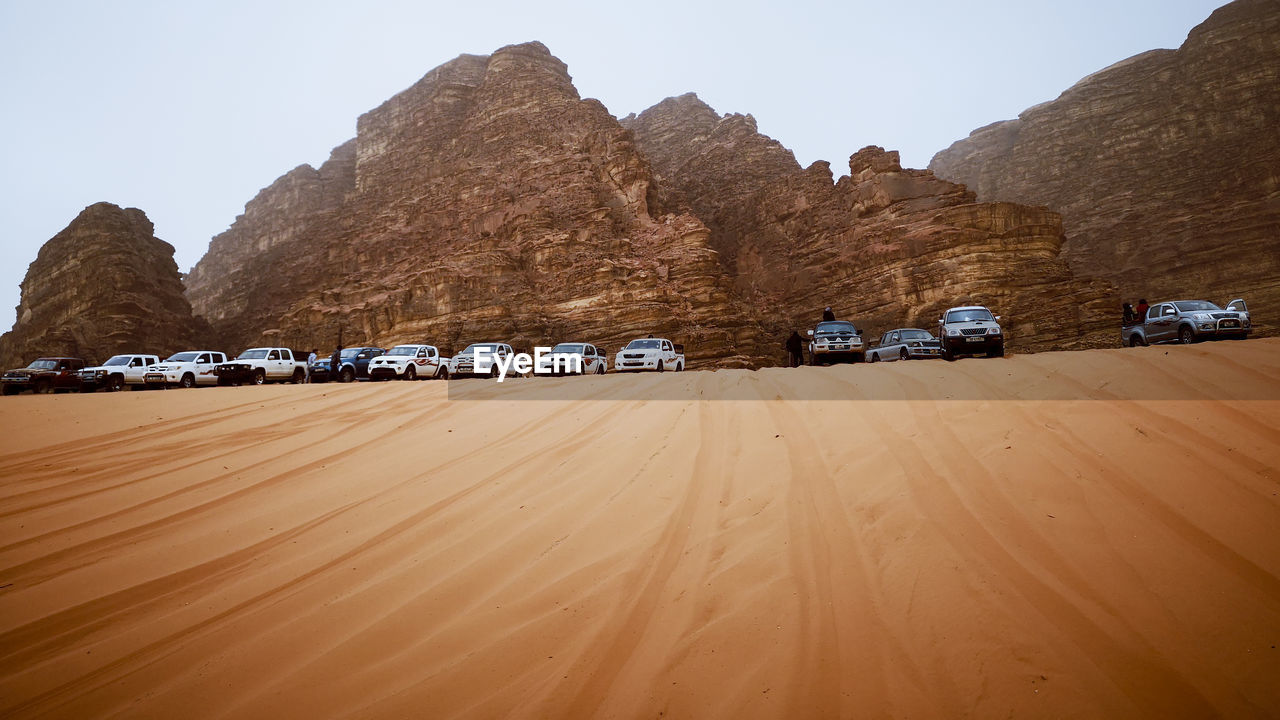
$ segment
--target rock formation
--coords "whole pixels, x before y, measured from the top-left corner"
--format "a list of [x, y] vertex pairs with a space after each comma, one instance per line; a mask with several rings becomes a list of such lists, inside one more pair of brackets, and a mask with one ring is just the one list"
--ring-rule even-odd
[[875, 333], [898, 326], [934, 327], [941, 310], [954, 304], [981, 303], [1003, 314], [1013, 349], [1075, 348], [1115, 344], [1117, 298], [1107, 282], [1076, 280], [1060, 257], [1064, 231], [1059, 216], [1044, 209], [1005, 203], [980, 203], [962, 186], [937, 179], [930, 171], [902, 169], [897, 153], [870, 146], [850, 157], [850, 174], [835, 182], [828, 164], [821, 161], [801, 171], [790, 152], [758, 132], [751, 116], [719, 115], [691, 94], [667, 100], [623, 123], [635, 132], [637, 143], [653, 160], [666, 201], [705, 220], [737, 289], [762, 318], [770, 336], [810, 326], [825, 305]]
[[687, 341], [692, 360], [713, 358], [729, 366], [758, 360], [756, 325], [735, 305], [732, 291], [708, 242], [709, 230], [692, 215], [654, 215], [649, 166], [627, 133], [598, 101], [580, 99], [563, 64], [538, 43], [504, 47], [490, 56], [462, 56], [432, 71], [418, 83], [359, 119], [356, 139], [338, 148], [319, 171], [302, 165], [259, 193], [228, 231], [217, 237], [188, 279], [188, 294], [196, 311], [208, 317], [228, 348], [269, 341], [300, 344], [375, 342], [382, 344], [427, 340], [455, 353], [471, 341], [509, 341], [518, 347], [557, 341], [591, 340], [612, 350], [637, 335], [655, 333]]
[[1114, 296], [1106, 283], [1078, 283], [1057, 256], [1063, 233], [1056, 214], [1010, 204], [976, 204], [965, 190], [922, 171], [901, 170], [893, 153], [868, 150], [855, 156], [854, 177], [834, 184], [825, 162], [803, 171], [787, 149], [759, 133], [751, 116], [720, 116], [692, 96], [672, 99], [620, 123], [598, 101], [579, 98], [564, 65], [537, 42], [500, 49], [491, 56], [460, 56], [358, 120], [356, 139], [338, 147], [319, 170], [301, 165], [260, 192], [188, 277], [188, 296], [229, 350], [266, 342], [305, 346], [430, 341], [453, 353], [470, 341], [508, 341], [518, 347], [577, 339], [598, 342], [614, 352], [625, 340], [651, 333], [684, 341], [695, 364], [756, 366], [781, 360], [783, 330], [806, 327], [828, 303], [875, 331], [903, 323], [930, 327], [939, 309], [954, 302], [983, 301], [1010, 315], [1012, 349], [1092, 345], [1104, 314], [1109, 343], [1115, 343]]
[[64, 229], [44, 244], [24, 279], [14, 329], [0, 337], [0, 367], [22, 366], [39, 355], [69, 355], [98, 363], [117, 353], [155, 353], [163, 357], [174, 351], [196, 348], [208, 340], [208, 324], [192, 315], [174, 257], [174, 247], [155, 237], [153, 225], [140, 209], [124, 209], [106, 202], [88, 206]]
[[967, 184], [980, 198], [1046, 205], [1064, 216], [1069, 235], [1063, 254], [1078, 274], [1111, 279], [1127, 299], [1205, 298], [1222, 304], [1239, 295], [1250, 300], [1255, 320], [1274, 332], [1280, 317], [1271, 309], [1280, 305], [1280, 101], [1280, 3], [1275, 0], [1237, 0], [1219, 9], [1192, 31], [1179, 50], [1152, 50], [1084, 78], [1055, 100], [1027, 109], [1016, 119], [985, 126], [934, 157], [930, 166], [938, 175]]

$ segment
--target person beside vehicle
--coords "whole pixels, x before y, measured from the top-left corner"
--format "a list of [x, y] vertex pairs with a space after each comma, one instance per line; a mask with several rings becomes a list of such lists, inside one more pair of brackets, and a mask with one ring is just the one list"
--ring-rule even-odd
[[793, 330], [792, 334], [786, 339], [785, 346], [789, 354], [789, 367], [798, 367], [803, 365], [803, 341], [797, 330]]
[[1136, 310], [1137, 320], [1141, 322], [1145, 321], [1150, 306], [1148, 304], [1146, 299], [1140, 299]]
[[307, 359], [305, 370], [306, 373], [304, 382], [308, 384], [312, 383], [312, 375], [313, 367], [316, 363], [318, 359], [318, 349], [312, 349]]

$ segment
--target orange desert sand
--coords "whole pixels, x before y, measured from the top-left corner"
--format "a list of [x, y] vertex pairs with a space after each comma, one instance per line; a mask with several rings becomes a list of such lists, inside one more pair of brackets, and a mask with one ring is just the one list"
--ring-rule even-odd
[[[1255, 717], [1280, 711], [1280, 339], [1187, 346], [837, 367], [454, 383], [455, 400], [443, 382], [295, 386], [5, 398], [0, 404], [0, 717], [678, 717]], [[687, 393], [685, 400], [635, 400], [650, 389]], [[936, 399], [864, 399], [897, 393]]]

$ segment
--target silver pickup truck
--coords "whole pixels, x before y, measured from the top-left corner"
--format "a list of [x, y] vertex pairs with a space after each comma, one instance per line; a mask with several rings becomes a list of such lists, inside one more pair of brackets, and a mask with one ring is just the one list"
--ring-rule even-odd
[[884, 333], [876, 347], [867, 351], [867, 362], [882, 362], [900, 360], [934, 358], [941, 357], [941, 342], [926, 330], [911, 328], [900, 328]]
[[1133, 347], [1165, 342], [1177, 342], [1188, 344], [1204, 339], [1227, 338], [1245, 339], [1252, 329], [1248, 309], [1243, 299], [1235, 299], [1224, 309], [1211, 302], [1200, 300], [1183, 300], [1157, 303], [1149, 307], [1145, 318], [1136, 324], [1125, 326], [1122, 331], [1122, 340], [1125, 345]]

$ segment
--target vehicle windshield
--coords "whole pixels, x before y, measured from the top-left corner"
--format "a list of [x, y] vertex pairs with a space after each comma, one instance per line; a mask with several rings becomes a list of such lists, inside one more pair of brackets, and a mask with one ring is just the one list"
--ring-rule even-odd
[[461, 354], [475, 354], [475, 351], [479, 348], [486, 348], [490, 354], [497, 353], [501, 347], [500, 344], [494, 343], [478, 343], [469, 345]]
[[905, 330], [900, 333], [901, 340], [930, 340], [934, 338], [928, 331], [920, 330]]
[[396, 346], [389, 351], [386, 355], [391, 356], [412, 356], [416, 355], [418, 349], [417, 346]]
[[102, 366], [115, 366], [128, 365], [132, 359], [132, 356], [121, 355], [111, 357]]
[[263, 359], [267, 357], [268, 349], [263, 348], [261, 349], [252, 349], [242, 352], [237, 359], [251, 360], [252, 359]]
[[195, 362], [199, 354], [195, 352], [182, 352], [171, 356], [164, 362], [175, 363]]
[[1222, 309], [1212, 302], [1204, 301], [1182, 301], [1173, 303], [1180, 312], [1217, 311]]
[[657, 339], [638, 339], [630, 342], [626, 349], [638, 350], [639, 349], [661, 349], [661, 341]]
[[976, 309], [954, 310], [947, 313], [946, 320], [947, 323], [994, 321], [994, 317], [990, 311], [984, 308], [978, 308]]
[[359, 354], [364, 348], [347, 348], [342, 350], [340, 357], [343, 359], [348, 359], [353, 358]]
[[584, 346], [581, 344], [558, 344], [553, 347], [551, 352], [554, 354], [584, 354]]
[[58, 361], [45, 359], [39, 359], [32, 362], [28, 367], [31, 369], [40, 369], [49, 370], [56, 369]]
[[823, 322], [818, 324], [815, 330], [815, 334], [832, 333], [841, 333], [856, 334], [856, 329], [852, 323], [843, 321], [835, 321], [833, 322]]

